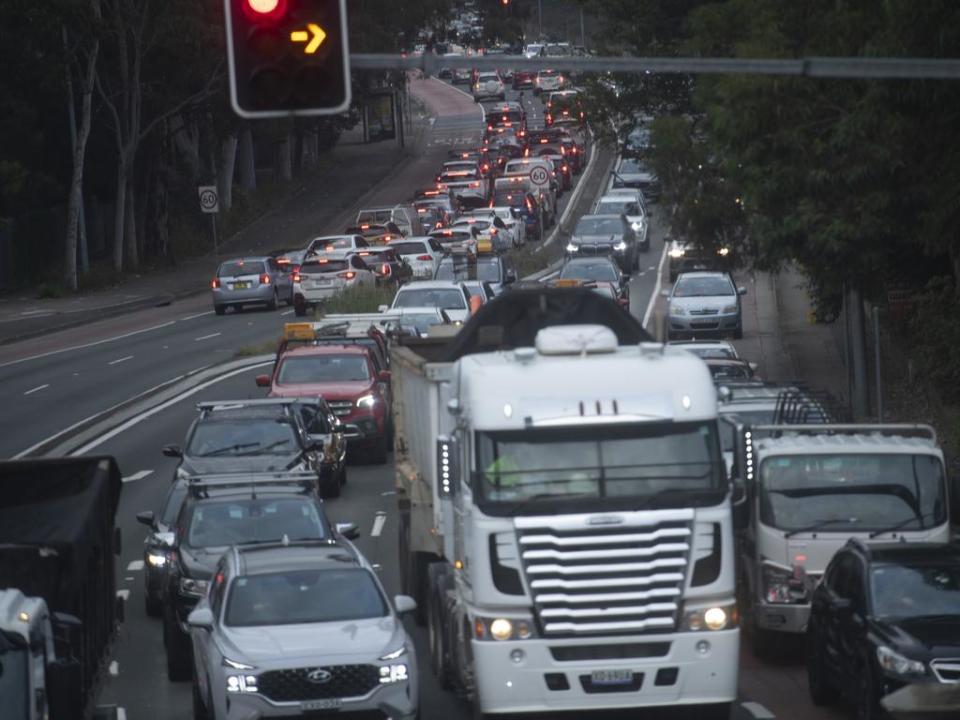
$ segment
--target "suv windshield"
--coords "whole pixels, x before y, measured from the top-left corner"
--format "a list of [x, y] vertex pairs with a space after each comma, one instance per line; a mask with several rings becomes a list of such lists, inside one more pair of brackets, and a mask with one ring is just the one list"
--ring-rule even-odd
[[192, 434], [186, 450], [187, 455], [202, 458], [289, 454], [298, 448], [298, 441], [292, 424], [286, 418], [272, 417], [263, 418], [205, 419], [197, 423]]
[[322, 539], [326, 537], [325, 528], [316, 503], [305, 496], [278, 499], [208, 500], [195, 505], [189, 519], [187, 530], [183, 542], [187, 547], [200, 548], [221, 547], [245, 543], [281, 541], [285, 534], [289, 540], [303, 540]]
[[292, 355], [284, 358], [277, 374], [277, 384], [297, 384], [348, 381], [365, 381], [370, 379], [367, 358], [361, 355]]
[[643, 502], [675, 494], [679, 506], [695, 501], [694, 495], [701, 493], [712, 495], [713, 502], [719, 502], [726, 492], [715, 423], [652, 423], [603, 428], [545, 429], [477, 434], [477, 470], [474, 474], [474, 492], [489, 502], [534, 500], [534, 507], [541, 501], [575, 499], [579, 507], [585, 498], [610, 499], [620, 508], [626, 498]]
[[674, 290], [674, 297], [698, 297], [729, 296], [736, 295], [736, 290], [728, 278], [724, 277], [681, 277]]
[[946, 499], [943, 467], [938, 457], [925, 454], [876, 454], [807, 454], [770, 457], [763, 460], [760, 467], [760, 519], [765, 525], [783, 530], [796, 530], [823, 522], [830, 522], [827, 531], [852, 531], [863, 532], [887, 528], [899, 522], [905, 522], [904, 531], [935, 527], [946, 521]]
[[879, 565], [874, 567], [870, 574], [874, 614], [879, 616], [904, 618], [943, 615], [955, 616], [960, 605], [960, 565], [932, 564], [910, 565]]
[[370, 572], [361, 568], [344, 569], [297, 570], [237, 577], [231, 584], [224, 622], [228, 626], [263, 626], [331, 622], [344, 622], [385, 617], [388, 613], [388, 607]]
[[264, 263], [259, 261], [248, 262], [242, 261], [230, 261], [222, 264], [218, 271], [218, 277], [234, 277], [252, 275], [258, 275], [265, 272]]

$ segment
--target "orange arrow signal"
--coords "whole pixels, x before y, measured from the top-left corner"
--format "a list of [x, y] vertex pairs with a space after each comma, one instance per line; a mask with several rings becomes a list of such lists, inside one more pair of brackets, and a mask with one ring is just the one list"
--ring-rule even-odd
[[291, 32], [290, 37], [291, 41], [299, 43], [303, 42], [307, 43], [304, 49], [304, 54], [315, 54], [318, 49], [325, 39], [327, 35], [323, 29], [318, 25], [314, 23], [308, 23], [306, 30], [296, 30]]

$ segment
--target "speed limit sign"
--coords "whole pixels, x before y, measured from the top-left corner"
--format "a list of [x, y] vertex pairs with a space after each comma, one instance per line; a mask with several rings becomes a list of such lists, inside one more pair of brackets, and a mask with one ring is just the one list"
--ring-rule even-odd
[[541, 166], [534, 166], [529, 173], [529, 177], [532, 183], [538, 186], [546, 185], [549, 181], [549, 175], [547, 170]]
[[219, 209], [219, 200], [216, 186], [199, 186], [198, 190], [201, 209], [203, 213], [218, 213]]

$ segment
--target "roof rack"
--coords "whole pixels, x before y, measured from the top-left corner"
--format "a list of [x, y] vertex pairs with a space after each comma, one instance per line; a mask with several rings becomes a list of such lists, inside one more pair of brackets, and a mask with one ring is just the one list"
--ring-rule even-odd
[[282, 406], [287, 406], [299, 403], [310, 404], [316, 402], [316, 398], [306, 397], [278, 397], [274, 398], [264, 398], [229, 400], [205, 401], [196, 402], [196, 408], [201, 411], [239, 409], [247, 407]]
[[344, 547], [333, 536], [322, 538], [305, 538], [285, 541], [281, 540], [273, 540], [265, 542], [252, 542], [238, 543], [233, 546], [238, 553], [244, 553], [263, 550], [265, 551], [290, 547], [315, 547], [319, 546], [328, 547]]
[[811, 424], [765, 424], [749, 426], [751, 430], [764, 431], [776, 433], [790, 432], [797, 434], [877, 434], [899, 436], [914, 436], [929, 439], [933, 444], [937, 444], [937, 435], [935, 430], [931, 425], [926, 424], [836, 423], [813, 423]]
[[194, 496], [207, 496], [211, 489], [239, 489], [248, 488], [254, 496], [257, 490], [266, 487], [287, 486], [297, 486], [307, 490], [312, 490], [316, 487], [317, 477], [315, 473], [299, 472], [280, 472], [268, 473], [244, 472], [242, 473], [225, 473], [193, 476], [188, 479], [188, 489]]

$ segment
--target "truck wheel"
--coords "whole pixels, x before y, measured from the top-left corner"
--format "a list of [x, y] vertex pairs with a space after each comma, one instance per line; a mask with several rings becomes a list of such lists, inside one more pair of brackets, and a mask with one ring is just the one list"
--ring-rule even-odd
[[441, 563], [433, 563], [428, 568], [427, 622], [431, 668], [441, 687], [445, 690], [452, 690], [454, 674], [449, 652], [449, 644], [445, 630], [446, 626], [443, 615], [443, 597], [449, 586], [450, 577]]
[[163, 629], [168, 679], [173, 682], [190, 681], [192, 672], [192, 650], [189, 637], [185, 637], [171, 616], [172, 609], [167, 608], [164, 613]]
[[192, 702], [193, 716], [194, 720], [211, 720], [211, 712], [201, 696], [198, 683], [195, 678], [192, 687]]

